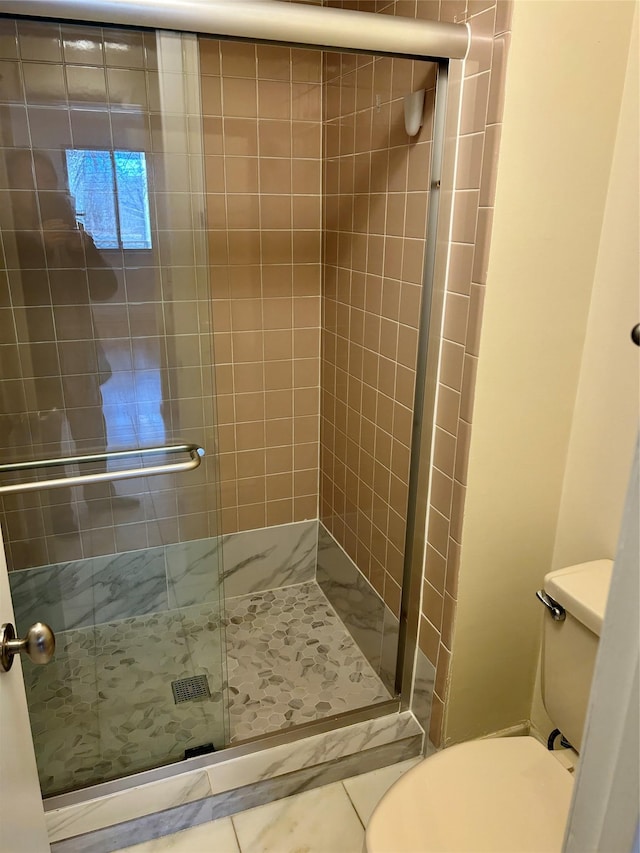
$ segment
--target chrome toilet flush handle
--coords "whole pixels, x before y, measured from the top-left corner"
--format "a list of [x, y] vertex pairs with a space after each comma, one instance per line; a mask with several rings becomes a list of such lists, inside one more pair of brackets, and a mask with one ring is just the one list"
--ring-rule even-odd
[[550, 612], [551, 616], [554, 621], [564, 621], [566, 617], [566, 613], [564, 608], [543, 590], [538, 590], [536, 593], [536, 597], [547, 607]]
[[42, 665], [48, 663], [53, 657], [55, 650], [55, 634], [49, 626], [41, 622], [36, 622], [28, 630], [24, 639], [16, 638], [14, 626], [10, 623], [3, 624], [0, 630], [0, 672], [6, 672], [10, 670], [13, 663], [14, 656], [24, 651], [34, 664]]

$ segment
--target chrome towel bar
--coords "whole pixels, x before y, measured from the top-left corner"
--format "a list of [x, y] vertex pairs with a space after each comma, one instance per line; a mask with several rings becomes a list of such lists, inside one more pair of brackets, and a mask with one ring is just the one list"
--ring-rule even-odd
[[189, 454], [190, 459], [183, 462], [174, 462], [88, 474], [83, 474], [4, 485], [0, 485], [0, 495], [7, 494], [75, 486], [96, 483], [176, 473], [192, 470], [200, 466], [205, 450], [196, 444], [180, 444], [82, 455], [61, 457], [50, 459], [40, 459], [4, 464], [0, 464], [0, 475], [5, 473], [63, 466], [68, 465], [101, 462], [138, 457], [148, 457], [161, 454], [171, 455], [181, 453]]

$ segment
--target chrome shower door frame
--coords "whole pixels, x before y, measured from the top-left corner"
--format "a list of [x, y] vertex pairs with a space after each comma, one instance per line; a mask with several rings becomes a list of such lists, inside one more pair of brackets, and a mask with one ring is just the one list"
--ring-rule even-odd
[[[451, 223], [455, 145], [460, 98], [459, 86], [451, 85], [450, 62], [443, 60], [438, 63], [432, 165], [432, 180], [428, 211], [416, 385], [416, 392], [410, 470], [410, 483], [396, 682], [396, 697], [366, 708], [335, 715], [278, 732], [258, 736], [216, 752], [46, 799], [46, 811], [79, 804], [143, 785], [169, 780], [191, 771], [215, 766], [245, 756], [366, 721], [392, 715], [412, 708], [417, 641], [420, 613], [420, 594], [423, 572], [430, 470], [432, 457], [433, 420], [436, 398], [436, 382], [438, 370]], [[455, 79], [459, 77], [462, 63], [456, 62]]]
[[[227, 748], [218, 753], [155, 769], [50, 798], [45, 803], [48, 810], [81, 803], [149, 783], [171, 778], [186, 772], [282, 744], [292, 743], [306, 737], [408, 709], [412, 706], [425, 546], [437, 380], [451, 224], [455, 147], [450, 144], [450, 127], [457, 134], [460, 91], [458, 86], [453, 97], [450, 79], [452, 67], [456, 68], [456, 79], [468, 46], [468, 27], [464, 25], [441, 25], [457, 27], [457, 33], [450, 33], [458, 45], [451, 58], [396, 51], [373, 51], [358, 47], [351, 50], [342, 44], [313, 44], [303, 41], [260, 39], [266, 43], [282, 44], [359, 53], [384, 52], [390, 56], [438, 62], [431, 171], [419, 336], [407, 520], [396, 679], [396, 698], [371, 707], [333, 716], [282, 732], [261, 736]], [[0, 14], [24, 15], [40, 17], [63, 16], [63, 6], [74, 6], [72, 1], [66, 2], [46, 2], [20, 3], [0, 2]], [[110, 6], [112, 17], [118, 12], [116, 4], [96, 4], [96, 8]], [[462, 49], [462, 31], [466, 47]]]

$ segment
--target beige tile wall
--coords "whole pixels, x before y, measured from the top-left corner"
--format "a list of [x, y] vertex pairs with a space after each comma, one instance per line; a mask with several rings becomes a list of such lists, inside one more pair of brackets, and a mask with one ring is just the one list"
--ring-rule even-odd
[[322, 194], [321, 177], [321, 53], [280, 47], [200, 39], [204, 118], [209, 256], [211, 267], [220, 453], [223, 532], [255, 528], [317, 517], [318, 491], [319, 383]]
[[[417, 341], [428, 196], [435, 75], [434, 65], [406, 60], [327, 53], [325, 57], [324, 107], [325, 111], [325, 253], [323, 314], [321, 472], [321, 519], [397, 616], [399, 612], [403, 559]], [[409, 140], [404, 129], [403, 97], [418, 88], [427, 88], [424, 124], [417, 136]]]
[[[4, 19], [0, 24], [0, 207], [3, 261], [0, 276], [0, 446], [5, 460], [105, 449], [105, 418], [110, 449], [193, 440], [213, 450], [212, 363], [206, 260], [201, 219], [203, 201], [196, 46], [194, 38], [163, 34], [162, 43], [166, 71], [158, 72], [156, 34]], [[132, 480], [118, 484], [5, 496], [2, 502], [2, 522], [10, 568], [14, 569], [204, 537], [216, 531], [216, 458], [210, 453], [200, 468], [184, 475]], [[147, 250], [121, 249], [99, 250], [75, 227], [75, 211], [69, 193], [64, 151], [69, 148], [144, 151], [148, 170], [152, 247]]]
[[[495, 165], [498, 152], [506, 55], [509, 43], [511, 0], [331, 0], [327, 5], [424, 19], [471, 23], [473, 45], [464, 66], [463, 104], [454, 201], [453, 240], [445, 306], [444, 329], [439, 377], [427, 550], [418, 645], [437, 669], [429, 738], [439, 746], [446, 696], [457, 589], [457, 578], [475, 378], [495, 185]], [[387, 546], [386, 575], [381, 589], [379, 560], [369, 556], [354, 535], [367, 500], [356, 511], [353, 467], [338, 465], [338, 478], [331, 479], [332, 456], [323, 450], [330, 465], [322, 467], [322, 515], [338, 517], [333, 526], [358, 565], [380, 591], [397, 590], [388, 557], [398, 555]], [[355, 234], [337, 247], [340, 255], [346, 257], [349, 250], [359, 257], [363, 252], [361, 236]], [[368, 82], [363, 79], [354, 97], [368, 98]], [[348, 390], [349, 384], [341, 372], [339, 389], [343, 396]], [[333, 282], [330, 276], [326, 304], [331, 306]], [[323, 356], [323, 368], [334, 352], [332, 347]], [[329, 363], [328, 382], [333, 382], [334, 365]], [[356, 447], [351, 443], [346, 458], [351, 461]], [[329, 423], [326, 435], [332, 440], [335, 431]], [[349, 481], [351, 499], [342, 496]], [[377, 417], [376, 428], [382, 426], [378, 412], [371, 408]], [[347, 360], [342, 343], [342, 366]], [[382, 539], [376, 553], [383, 555]], [[343, 329], [347, 321], [341, 308]], [[347, 278], [343, 272], [342, 283], [346, 286]], [[351, 128], [345, 130], [351, 139]]]
[[[506, 53], [508, 49], [511, 6], [509, 0], [470, 0], [458, 3], [442, 1], [438, 10], [442, 20], [469, 21], [472, 34], [472, 48], [465, 63], [450, 264], [447, 288], [438, 393], [427, 550], [419, 641], [422, 650], [436, 667], [436, 679], [431, 719], [430, 740], [440, 746], [443, 714], [445, 706], [457, 593], [457, 581], [475, 381], [495, 188], [495, 168], [500, 137]], [[418, 14], [424, 5], [417, 3]]]

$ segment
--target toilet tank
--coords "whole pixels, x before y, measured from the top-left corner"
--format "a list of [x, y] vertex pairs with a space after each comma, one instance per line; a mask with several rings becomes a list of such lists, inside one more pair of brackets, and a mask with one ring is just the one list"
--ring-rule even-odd
[[600, 560], [573, 566], [549, 573], [544, 577], [544, 591], [565, 610], [565, 618], [561, 621], [554, 620], [549, 609], [545, 607], [542, 660], [542, 693], [544, 705], [551, 719], [576, 750], [580, 749], [596, 655], [603, 622], [613, 565], [611, 560]]

